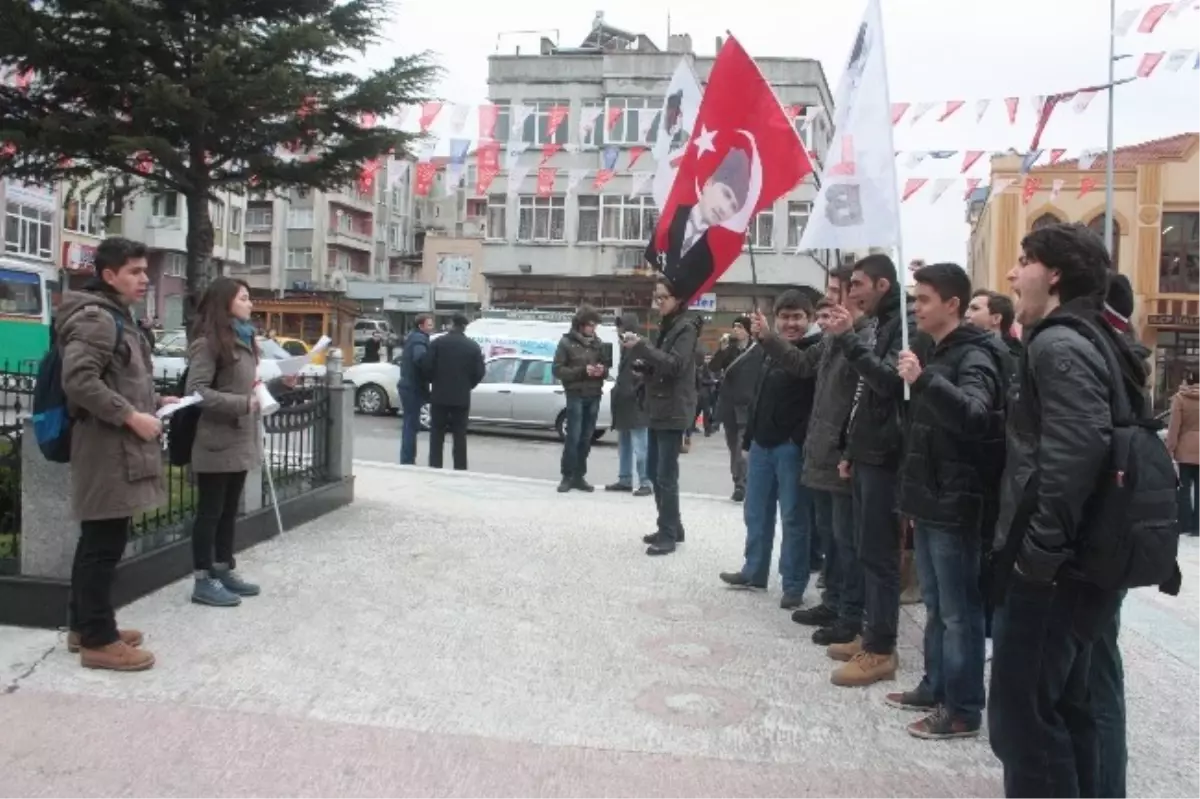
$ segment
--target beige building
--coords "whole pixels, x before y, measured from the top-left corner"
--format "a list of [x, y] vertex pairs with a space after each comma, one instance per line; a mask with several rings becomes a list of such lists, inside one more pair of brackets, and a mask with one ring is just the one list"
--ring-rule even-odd
[[[1200, 133], [1187, 133], [1117, 149], [1114, 155], [1114, 267], [1131, 279], [1137, 298], [1135, 324], [1141, 340], [1155, 351], [1155, 402], [1162, 409], [1186, 372], [1200, 368]], [[1102, 156], [1088, 169], [1080, 169], [1077, 160], [1066, 160], [1053, 166], [1035, 167], [1028, 176], [1020, 175], [1021, 157], [1013, 155], [992, 159], [991, 184], [1007, 179], [1014, 182], [998, 196], [989, 196], [988, 189], [975, 192], [969, 205], [970, 239], [968, 263], [974, 285], [1004, 292], [1008, 290], [1006, 275], [1018, 259], [1022, 237], [1039, 226], [1061, 222], [1083, 222], [1103, 236], [1105, 209], [1105, 160]], [[1028, 202], [1023, 199], [1026, 177], [1039, 181]], [[1061, 181], [1057, 197], [1051, 197], [1056, 181]], [[1091, 189], [1080, 196], [1086, 180]]]

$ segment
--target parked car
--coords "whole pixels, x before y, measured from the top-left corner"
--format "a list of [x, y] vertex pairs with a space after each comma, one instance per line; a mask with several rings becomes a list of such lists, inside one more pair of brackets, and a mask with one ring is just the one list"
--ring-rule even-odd
[[[563, 388], [552, 376], [552, 357], [507, 355], [491, 358], [486, 362], [484, 380], [472, 391], [470, 423], [474, 425], [505, 427], [517, 429], [552, 429], [562, 438], [565, 432], [566, 400]], [[355, 386], [357, 411], [370, 414], [394, 413], [400, 409], [398, 386], [400, 377], [399, 356], [391, 363], [363, 363], [346, 368], [344, 379]], [[595, 437], [600, 438], [611, 426], [610, 391], [614, 382], [605, 381]], [[421, 428], [427, 430], [430, 423], [428, 405], [421, 411]]]
[[356, 346], [364, 345], [377, 332], [382, 335], [382, 341], [385, 348], [389, 343], [394, 347], [400, 343], [398, 337], [387, 320], [375, 319], [360, 319], [355, 322], [353, 337], [353, 341]]
[[[186, 336], [180, 331], [166, 336], [156, 344], [152, 356], [153, 374], [156, 379], [177, 380], [187, 366], [187, 345]], [[256, 338], [260, 353], [259, 375], [261, 379], [271, 379], [278, 375], [278, 369], [273, 369], [273, 364], [267, 363], [295, 357], [275, 341], [262, 337]], [[309, 363], [300, 370], [301, 376], [323, 376], [326, 372], [323, 364]]]

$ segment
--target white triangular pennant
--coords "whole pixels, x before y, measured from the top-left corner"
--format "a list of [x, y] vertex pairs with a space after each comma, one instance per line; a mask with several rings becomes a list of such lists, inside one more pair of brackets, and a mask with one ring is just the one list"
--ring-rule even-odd
[[910, 124], [915, 125], [920, 119], [937, 105], [937, 103], [931, 102], [918, 102], [915, 105], [911, 114], [911, 120]]
[[648, 192], [654, 177], [655, 172], [648, 170], [643, 170], [632, 173], [630, 196], [637, 196]]
[[581, 145], [587, 146], [587, 140], [594, 129], [600, 116], [603, 112], [603, 107], [599, 106], [583, 108], [580, 118], [579, 141]]
[[508, 170], [507, 186], [506, 193], [507, 197], [511, 198], [519, 194], [523, 182], [530, 172], [531, 168], [529, 165], [523, 166], [518, 165], [513, 167]]
[[1187, 8], [1194, 5], [1195, 0], [1177, 0], [1168, 11], [1167, 16], [1172, 19], [1176, 18]]
[[1114, 35], [1119, 37], [1128, 34], [1133, 25], [1142, 13], [1142, 8], [1131, 8], [1123, 11], [1117, 16], [1114, 25]]
[[1046, 95], [1036, 95], [1032, 98], [1032, 102], [1035, 113], [1035, 119], [1040, 120], [1046, 103]]
[[453, 105], [450, 116], [450, 125], [451, 135], [456, 137], [461, 135], [465, 127], [468, 116], [472, 108], [470, 105], [458, 103]]
[[516, 168], [521, 155], [529, 148], [529, 143], [518, 141], [510, 141], [507, 146], [505, 158], [505, 168], [510, 171]]
[[990, 106], [990, 99], [982, 99], [976, 101], [975, 108], [975, 113], [977, 122], [981, 121]]
[[1163, 67], [1167, 72], [1178, 72], [1195, 52], [1193, 49], [1178, 49], [1170, 52]]
[[423, 163], [432, 161], [436, 149], [437, 139], [431, 139], [423, 142], [419, 151], [418, 161]]
[[957, 178], [937, 178], [934, 182], [931, 192], [931, 204], [936, 203], [946, 192], [949, 188], [957, 182]]
[[927, 158], [928, 154], [926, 151], [911, 151], [906, 162], [906, 167], [910, 169], [920, 165]]
[[1106, 149], [1096, 149], [1088, 148], [1082, 150], [1078, 158], [1078, 165], [1080, 170], [1091, 170], [1099, 157], [1107, 152]]
[[590, 170], [586, 168], [571, 168], [568, 173], [567, 195], [573, 193], [587, 176]]
[[1052, 187], [1050, 197], [1050, 202], [1052, 203], [1056, 201], [1065, 183], [1065, 179], [1056, 179], [1052, 181]]
[[659, 114], [653, 112], [653, 109], [642, 109], [639, 111], [638, 134], [638, 141], [649, 145], [649, 137], [651, 129]]
[[1015, 179], [1007, 178], [1001, 178], [993, 181], [991, 185], [991, 191], [989, 195], [989, 202], [1001, 194], [1015, 182]]
[[447, 166], [445, 182], [444, 183], [444, 192], [446, 196], [454, 195], [459, 187], [465, 164], [450, 162]]
[[1076, 93], [1072, 106], [1073, 110], [1077, 113], [1084, 113], [1098, 92], [1090, 90]]
[[511, 108], [511, 124], [510, 128], [511, 134], [510, 138], [514, 137], [519, 138], [523, 136], [525, 122], [534, 111], [534, 107], [523, 104], [517, 104]]

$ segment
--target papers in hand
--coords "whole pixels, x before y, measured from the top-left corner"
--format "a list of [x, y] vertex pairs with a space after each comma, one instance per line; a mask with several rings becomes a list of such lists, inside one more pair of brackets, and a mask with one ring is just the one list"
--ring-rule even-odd
[[194, 393], [178, 401], [162, 407], [157, 410], [155, 416], [160, 419], [165, 419], [181, 409], [200, 403], [203, 399], [199, 393]]
[[306, 355], [277, 360], [265, 360], [260, 362], [258, 369], [258, 379], [268, 381], [283, 377], [296, 376], [318, 356], [326, 350], [332, 342], [328, 336], [322, 336], [314, 347]]

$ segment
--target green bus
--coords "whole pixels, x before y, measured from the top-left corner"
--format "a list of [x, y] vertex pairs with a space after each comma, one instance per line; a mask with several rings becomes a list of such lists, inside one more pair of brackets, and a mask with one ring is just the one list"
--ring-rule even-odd
[[56, 270], [52, 265], [40, 266], [10, 259], [0, 258], [0, 373], [15, 373], [34, 374], [41, 359], [49, 347], [51, 316], [50, 285], [57, 277]]

